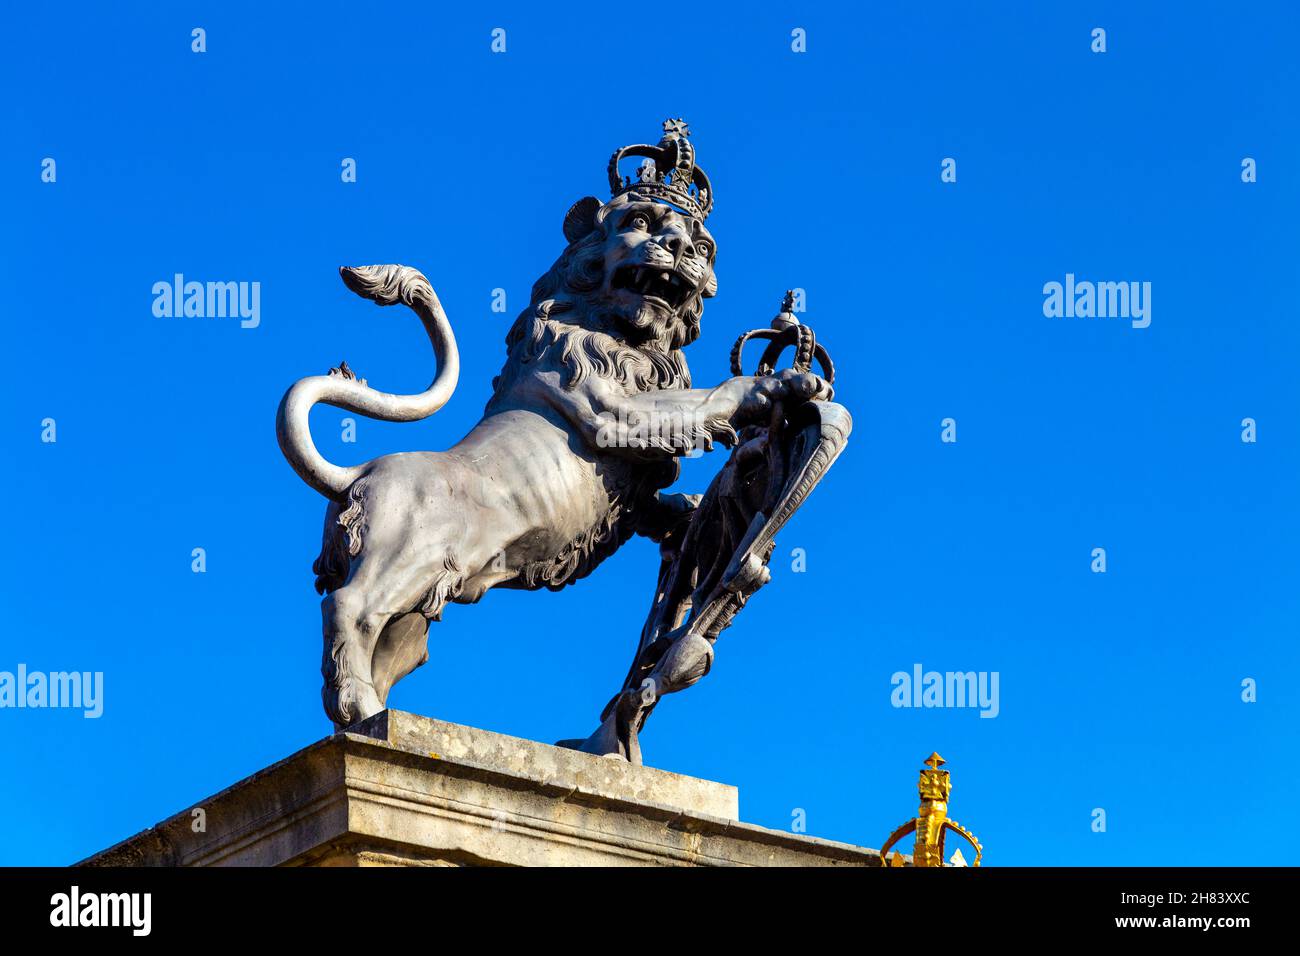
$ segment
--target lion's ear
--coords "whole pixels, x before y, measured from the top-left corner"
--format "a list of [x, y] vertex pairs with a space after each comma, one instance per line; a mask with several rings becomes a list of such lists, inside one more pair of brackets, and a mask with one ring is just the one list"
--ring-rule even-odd
[[571, 244], [584, 238], [594, 229], [596, 224], [595, 217], [602, 205], [600, 200], [591, 196], [587, 196], [572, 205], [564, 218], [563, 231], [566, 238]]

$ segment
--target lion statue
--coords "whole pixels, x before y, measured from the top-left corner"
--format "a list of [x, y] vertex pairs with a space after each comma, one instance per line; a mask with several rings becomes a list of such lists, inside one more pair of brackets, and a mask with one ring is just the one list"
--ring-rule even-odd
[[531, 301], [506, 336], [507, 357], [481, 421], [449, 451], [392, 454], [353, 467], [331, 464], [314, 447], [308, 424], [309, 409], [319, 402], [384, 421], [417, 421], [432, 415], [450, 399], [458, 378], [458, 351], [448, 320], [426, 276], [402, 264], [340, 269], [348, 288], [381, 305], [404, 304], [419, 316], [432, 343], [438, 369], [430, 387], [418, 395], [396, 395], [375, 390], [343, 364], [326, 375], [303, 378], [289, 389], [278, 408], [277, 437], [287, 461], [307, 484], [328, 498], [321, 553], [313, 568], [323, 601], [323, 706], [336, 726], [345, 727], [381, 711], [394, 684], [427, 660], [427, 629], [448, 603], [474, 604], [491, 588], [558, 589], [587, 575], [635, 533], [657, 539], [694, 506], [694, 497], [660, 493], [678, 478], [678, 456], [734, 441], [738, 428], [769, 419], [775, 404], [829, 399], [831, 386], [810, 371], [733, 377], [710, 389], [693, 389], [682, 349], [698, 337], [704, 299], [716, 294], [716, 243], [702, 222], [712, 201], [681, 127], [669, 130], [659, 147], [626, 147], [621, 154], [649, 156], [638, 180], [615, 180], [618, 154], [610, 165], [615, 194], [607, 204], [589, 196], [572, 206], [563, 224], [568, 247], [533, 287]]

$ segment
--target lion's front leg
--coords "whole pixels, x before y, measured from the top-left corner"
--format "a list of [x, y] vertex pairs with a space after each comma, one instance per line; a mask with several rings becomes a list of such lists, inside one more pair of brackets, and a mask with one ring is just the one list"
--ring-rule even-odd
[[737, 440], [733, 420], [747, 393], [747, 379], [732, 379], [713, 389], [669, 389], [628, 395], [617, 391], [605, 383], [595, 383], [586, 394], [578, 397], [570, 411], [576, 413], [588, 444], [598, 449], [642, 459], [658, 459], [684, 456], [700, 451], [711, 450], [716, 442], [728, 447]]
[[577, 429], [587, 446], [642, 460], [684, 456], [700, 450], [711, 450], [715, 442], [728, 446], [734, 444], [738, 427], [769, 422], [779, 404], [830, 398], [831, 387], [817, 375], [789, 370], [770, 376], [736, 376], [711, 389], [669, 389], [629, 394], [602, 380], [590, 379], [577, 389], [564, 389], [540, 374], [534, 381], [535, 394], [561, 413]]
[[782, 407], [820, 399], [829, 399], [833, 393], [829, 384], [815, 374], [786, 370], [773, 375], [734, 377], [709, 390], [690, 389], [647, 392], [608, 401], [601, 417], [604, 428], [598, 435], [598, 446], [607, 447], [612, 443], [636, 449], [656, 448], [675, 456], [711, 450], [715, 441], [729, 447], [735, 443], [738, 430], [749, 425], [768, 425]]

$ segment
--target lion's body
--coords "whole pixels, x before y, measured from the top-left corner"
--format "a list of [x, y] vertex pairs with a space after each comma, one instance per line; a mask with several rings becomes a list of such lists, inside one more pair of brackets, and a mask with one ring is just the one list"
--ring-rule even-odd
[[[323, 554], [333, 553], [344, 543], [359, 556], [372, 548], [388, 552], [399, 539], [407, 549], [427, 551], [419, 539], [433, 534], [456, 554], [457, 573], [445, 600], [471, 604], [491, 587], [556, 589], [585, 576], [633, 533], [633, 517], [652, 500], [656, 489], [632, 463], [595, 456], [554, 416], [516, 408], [487, 416], [462, 440], [446, 452], [410, 452], [376, 458], [353, 487], [349, 501], [359, 512], [342, 525], [336, 518], [344, 509], [330, 508], [327, 514]], [[332, 590], [342, 585], [346, 570], [335, 564], [332, 574], [322, 574], [321, 590]], [[423, 605], [427, 616], [436, 620], [442, 608], [435, 596]]]

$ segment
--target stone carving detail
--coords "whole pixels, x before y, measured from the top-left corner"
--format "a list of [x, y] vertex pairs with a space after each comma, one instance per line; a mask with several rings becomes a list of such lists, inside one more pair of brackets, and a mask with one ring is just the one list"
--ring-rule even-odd
[[[655, 601], [624, 690], [612, 700], [595, 735], [568, 745], [640, 763], [636, 733], [660, 696], [691, 684], [709, 670], [713, 641], [766, 578], [773, 537], [841, 451], [850, 426], [847, 411], [832, 402], [830, 358], [786, 309], [772, 328], [748, 335], [772, 339], [755, 375], [741, 374], [738, 341], [730, 378], [711, 388], [693, 388], [683, 349], [698, 337], [704, 299], [716, 295], [716, 243], [704, 224], [714, 199], [681, 120], [669, 120], [659, 145], [625, 147], [610, 161], [611, 200], [584, 197], [569, 209], [562, 224], [567, 247], [543, 277], [506, 338], [506, 360], [480, 422], [449, 451], [393, 454], [351, 467], [328, 462], [314, 446], [307, 414], [319, 402], [385, 421], [415, 421], [431, 416], [451, 398], [460, 367], [454, 335], [436, 294], [422, 273], [400, 264], [341, 269], [347, 287], [380, 305], [404, 304], [420, 318], [433, 346], [438, 370], [427, 390], [410, 396], [380, 392], [342, 363], [328, 374], [301, 379], [288, 390], [277, 413], [278, 444], [296, 473], [328, 499], [321, 552], [314, 566], [323, 600], [323, 705], [336, 726], [347, 726], [383, 710], [392, 685], [427, 660], [427, 622], [438, 620], [446, 603], [473, 604], [492, 588], [557, 589], [584, 577], [635, 533], [660, 541], [665, 558]], [[734, 448], [728, 463], [703, 497], [662, 493], [678, 477], [678, 458], [718, 443]], [[643, 159], [645, 174], [622, 177], [617, 167], [624, 156]], [[794, 367], [776, 371], [780, 348], [795, 345]]]

